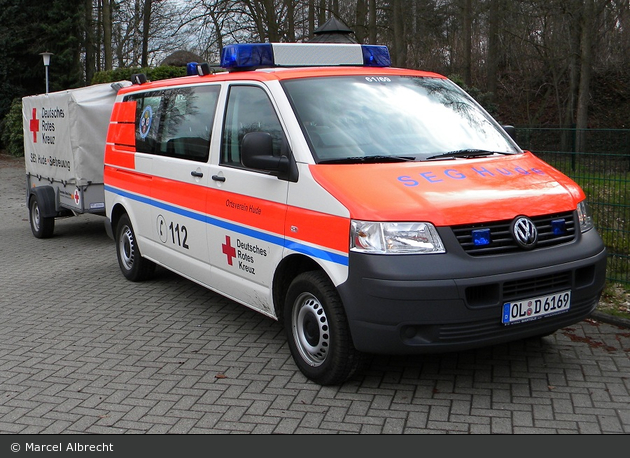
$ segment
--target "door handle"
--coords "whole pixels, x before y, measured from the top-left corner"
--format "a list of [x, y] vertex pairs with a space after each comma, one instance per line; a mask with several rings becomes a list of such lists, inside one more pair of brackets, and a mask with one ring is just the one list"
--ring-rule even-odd
[[193, 177], [197, 177], [199, 178], [203, 177], [203, 173], [202, 172], [192, 171], [191, 174]]
[[226, 180], [224, 176], [214, 175], [213, 174], [212, 178], [214, 181], [225, 182]]

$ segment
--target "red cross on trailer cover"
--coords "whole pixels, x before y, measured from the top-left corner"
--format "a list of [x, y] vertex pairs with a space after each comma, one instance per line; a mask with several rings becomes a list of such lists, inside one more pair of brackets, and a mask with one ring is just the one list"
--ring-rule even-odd
[[22, 104], [25, 162], [28, 190], [27, 195], [41, 195], [42, 189], [35, 192], [35, 188], [46, 187], [45, 195], [50, 196], [39, 203], [55, 208], [39, 208], [45, 213], [63, 217], [63, 212], [104, 214], [103, 161], [106, 139], [112, 108], [119, 88], [130, 84], [130, 82], [118, 82], [101, 84], [51, 93], [24, 97]]

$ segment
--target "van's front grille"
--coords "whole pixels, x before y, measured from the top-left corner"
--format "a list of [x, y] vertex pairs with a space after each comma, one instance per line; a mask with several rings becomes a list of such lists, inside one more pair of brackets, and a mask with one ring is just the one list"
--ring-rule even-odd
[[[511, 228], [513, 220], [504, 220], [490, 223], [455, 226], [452, 229], [463, 250], [471, 256], [482, 256], [509, 253], [524, 250], [514, 239]], [[538, 232], [538, 241], [534, 249], [538, 249], [570, 242], [574, 240], [576, 235], [576, 217], [575, 212], [565, 212], [529, 218], [535, 225]], [[483, 246], [475, 244], [473, 238], [473, 230], [489, 230], [489, 242]], [[563, 221], [564, 229], [562, 233], [554, 233], [554, 224], [556, 227], [559, 221]]]

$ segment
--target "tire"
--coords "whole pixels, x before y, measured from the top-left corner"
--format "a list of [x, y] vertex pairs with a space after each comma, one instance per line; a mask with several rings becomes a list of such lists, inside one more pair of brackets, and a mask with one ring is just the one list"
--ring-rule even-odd
[[124, 276], [130, 281], [137, 282], [145, 280], [151, 277], [155, 270], [156, 266], [153, 262], [143, 258], [140, 252], [134, 230], [127, 214], [123, 214], [118, 223], [115, 235], [116, 249], [119, 266]]
[[31, 197], [29, 205], [29, 219], [30, 225], [33, 235], [37, 238], [49, 238], [53, 236], [55, 221], [54, 217], [46, 217], [42, 216], [42, 212], [36, 195], [34, 193]]
[[291, 354], [301, 372], [309, 379], [321, 385], [338, 385], [344, 383], [361, 368], [365, 356], [354, 348], [346, 316], [339, 296], [334, 286], [323, 272], [314, 271], [300, 274], [292, 282], [288, 289], [284, 311], [284, 325]]

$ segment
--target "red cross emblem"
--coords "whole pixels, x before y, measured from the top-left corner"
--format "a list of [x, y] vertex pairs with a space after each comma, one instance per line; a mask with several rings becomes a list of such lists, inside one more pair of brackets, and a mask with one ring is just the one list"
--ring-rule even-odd
[[236, 256], [236, 252], [235, 248], [231, 246], [231, 240], [229, 236], [226, 236], [226, 240], [225, 244], [222, 244], [222, 252], [226, 255], [227, 259], [227, 261], [230, 266], [233, 265], [233, 260]]
[[73, 195], [74, 201], [76, 205], [79, 205], [80, 199], [79, 189], [75, 189], [75, 191]]
[[30, 130], [33, 134], [33, 142], [36, 143], [37, 141], [37, 132], [39, 132], [39, 121], [36, 116], [37, 111], [35, 107], [32, 110], [32, 118], [30, 121]]

